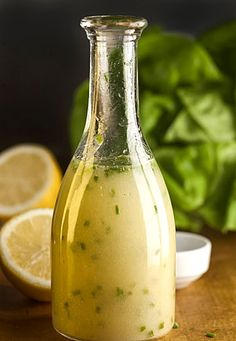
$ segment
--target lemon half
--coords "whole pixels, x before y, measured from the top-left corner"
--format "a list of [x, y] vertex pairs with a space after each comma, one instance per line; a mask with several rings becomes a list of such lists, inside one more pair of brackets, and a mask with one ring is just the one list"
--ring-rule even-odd
[[0, 232], [0, 258], [2, 269], [9, 281], [25, 295], [31, 298], [41, 301], [50, 301], [51, 276], [50, 253], [51, 229], [51, 224], [53, 212], [53, 209], [44, 209], [31, 210], [9, 220], [2, 228]]
[[42, 146], [38, 145], [24, 144], [26, 145], [18, 145], [8, 149], [1, 153], [0, 154], [0, 219], [5, 220], [15, 215], [23, 212], [29, 209], [39, 207], [53, 207], [55, 203], [56, 198], [60, 185], [62, 176], [60, 168], [50, 151]]

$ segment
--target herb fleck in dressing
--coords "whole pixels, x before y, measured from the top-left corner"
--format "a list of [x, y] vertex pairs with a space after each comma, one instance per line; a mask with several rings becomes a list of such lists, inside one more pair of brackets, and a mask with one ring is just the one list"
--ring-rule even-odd
[[90, 227], [90, 221], [89, 220], [85, 220], [84, 222], [84, 226], [88, 227], [89, 225]]
[[215, 338], [216, 336], [216, 334], [212, 332], [207, 332], [205, 335], [206, 337], [211, 338]]
[[144, 332], [142, 331], [146, 330], [146, 326], [141, 326], [139, 330], [141, 331], [139, 332]]
[[115, 211], [116, 215], [119, 215], [120, 214], [120, 210], [118, 205], [115, 205]]
[[153, 329], [152, 331], [151, 329], [148, 333], [148, 337], [153, 337], [154, 335]]
[[97, 182], [98, 182], [99, 177], [96, 175], [94, 175], [94, 181]]
[[174, 322], [173, 329], [178, 329], [179, 327], [179, 323], [178, 322]]

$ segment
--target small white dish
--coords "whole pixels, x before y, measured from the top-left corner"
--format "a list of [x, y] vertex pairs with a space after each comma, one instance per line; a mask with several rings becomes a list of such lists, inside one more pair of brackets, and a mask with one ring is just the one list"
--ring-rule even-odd
[[176, 234], [176, 289], [180, 289], [186, 287], [194, 281], [200, 278], [209, 268], [211, 252], [211, 243], [209, 239], [198, 234], [186, 232], [179, 232], [179, 230]]

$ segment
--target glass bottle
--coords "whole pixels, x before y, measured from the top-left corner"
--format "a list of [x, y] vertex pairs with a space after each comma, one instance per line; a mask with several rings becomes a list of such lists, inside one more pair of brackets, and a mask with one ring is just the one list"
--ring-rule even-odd
[[83, 136], [64, 177], [54, 213], [52, 239], [52, 303], [53, 323], [56, 330], [68, 338], [76, 340], [107, 340], [111, 341], [134, 340], [149, 340], [166, 334], [172, 327], [174, 321], [175, 291], [175, 228], [171, 204], [167, 190], [159, 169], [147, 144], [142, 135], [138, 120], [138, 94], [136, 49], [137, 41], [146, 23], [146, 19], [121, 16], [95, 16], [84, 18], [81, 23], [90, 41], [90, 88], [87, 120]]

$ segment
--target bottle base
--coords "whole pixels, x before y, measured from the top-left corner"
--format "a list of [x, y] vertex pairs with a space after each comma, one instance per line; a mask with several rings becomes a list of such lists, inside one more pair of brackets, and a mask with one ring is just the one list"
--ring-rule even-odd
[[[64, 333], [60, 331], [56, 328], [53, 326], [56, 332], [60, 334], [62, 336], [70, 340], [77, 341], [110, 341], [112, 340], [98, 339], [88, 339], [76, 338]], [[114, 339], [111, 341], [153, 341], [158, 340], [169, 333], [171, 329], [161, 335], [157, 337], [146, 338], [141, 340], [137, 340], [119, 339], [114, 340]]]

